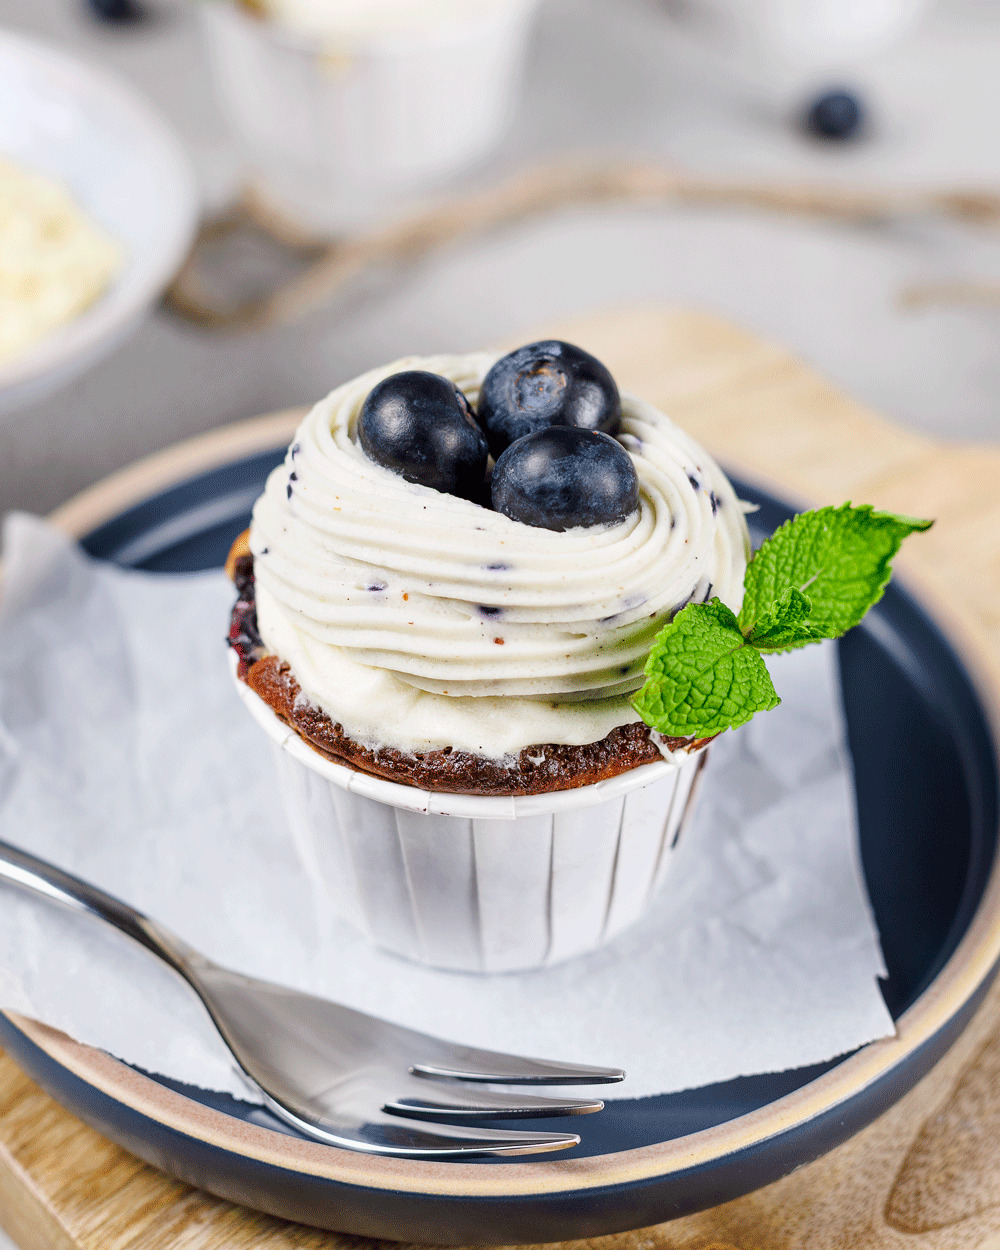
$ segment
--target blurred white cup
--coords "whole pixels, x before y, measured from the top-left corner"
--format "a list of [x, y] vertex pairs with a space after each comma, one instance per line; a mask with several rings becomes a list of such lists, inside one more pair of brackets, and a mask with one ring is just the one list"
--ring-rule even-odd
[[307, 228], [330, 234], [389, 217], [407, 201], [485, 154], [500, 139], [516, 102], [528, 32], [538, 0], [479, 0], [475, 4], [445, 6], [438, 20], [403, 24], [373, 22], [369, 28], [306, 30], [251, 13], [232, 0], [206, 0], [201, 8], [217, 87], [236, 134], [269, 199]]

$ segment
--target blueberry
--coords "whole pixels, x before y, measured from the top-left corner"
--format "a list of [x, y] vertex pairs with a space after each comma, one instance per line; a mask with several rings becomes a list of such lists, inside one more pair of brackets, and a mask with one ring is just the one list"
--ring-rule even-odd
[[489, 453], [486, 441], [474, 419], [464, 394], [448, 379], [425, 371], [408, 371], [392, 375], [375, 386], [365, 400], [358, 423], [358, 440], [369, 458], [402, 476], [405, 480], [464, 498], [478, 498], [483, 490]]
[[145, 11], [136, 0], [86, 0], [94, 16], [101, 20], [114, 23], [132, 23], [142, 20], [145, 16]]
[[805, 128], [815, 136], [825, 139], [844, 141], [856, 136], [862, 128], [864, 121], [864, 110], [861, 101], [852, 93], [839, 89], [825, 92], [814, 100], [805, 114]]
[[491, 452], [496, 459], [507, 446], [526, 435], [554, 426], [574, 426], [615, 435], [620, 427], [621, 409], [618, 389], [610, 373], [602, 363], [581, 349], [563, 342], [553, 340], [533, 343], [520, 348], [497, 361], [484, 379], [477, 408], [477, 418], [489, 441]]
[[639, 497], [637, 473], [628, 454], [613, 438], [601, 432], [566, 426], [553, 426], [528, 435], [511, 444], [496, 463], [492, 484], [493, 509], [527, 525], [561, 531], [576, 527], [618, 523], [637, 509]]

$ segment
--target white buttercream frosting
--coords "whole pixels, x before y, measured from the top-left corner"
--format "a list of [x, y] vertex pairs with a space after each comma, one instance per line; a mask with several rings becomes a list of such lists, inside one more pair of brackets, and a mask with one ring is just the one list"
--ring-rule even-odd
[[640, 483], [640, 509], [620, 524], [558, 532], [526, 525], [462, 499], [413, 484], [369, 460], [356, 441], [356, 423], [365, 398], [376, 382], [400, 370], [419, 368], [452, 378], [475, 406], [481, 381], [496, 357], [477, 354], [403, 359], [341, 386], [312, 409], [299, 428], [284, 464], [272, 473], [255, 507], [251, 532], [260, 632], [269, 650], [288, 661], [306, 696], [361, 743], [421, 751], [451, 747], [499, 759], [534, 744], [596, 742], [617, 726], [638, 720], [627, 699], [639, 686], [652, 637], [682, 604], [716, 595], [736, 611], [740, 606], [749, 539], [741, 506], [726, 478], [705, 451], [651, 404], [624, 394], [620, 441], [633, 459]]

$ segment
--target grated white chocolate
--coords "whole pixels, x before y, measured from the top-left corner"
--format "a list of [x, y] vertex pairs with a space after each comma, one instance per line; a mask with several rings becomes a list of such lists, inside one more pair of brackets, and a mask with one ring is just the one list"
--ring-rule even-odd
[[52, 331], [80, 313], [103, 293], [120, 263], [120, 249], [78, 208], [65, 187], [47, 178], [28, 171], [0, 158], [0, 364], [19, 357]]

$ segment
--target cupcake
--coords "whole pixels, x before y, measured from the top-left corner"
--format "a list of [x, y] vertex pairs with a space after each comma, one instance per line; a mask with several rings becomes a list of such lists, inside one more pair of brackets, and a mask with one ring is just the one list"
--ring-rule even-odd
[[689, 810], [707, 739], [662, 737], [642, 722], [632, 705], [655, 634], [686, 604], [716, 598], [738, 612], [750, 545], [743, 510], [728, 481], [707, 453], [649, 402], [620, 393], [605, 367], [578, 348], [548, 341], [500, 358], [485, 354], [404, 359], [342, 385], [313, 408], [297, 431], [284, 463], [272, 473], [228, 564], [239, 591], [230, 634], [243, 699], [278, 746], [289, 813], [303, 850], [343, 915], [377, 943], [408, 957], [448, 967], [485, 971], [538, 966], [595, 947], [638, 917], [656, 891]]

